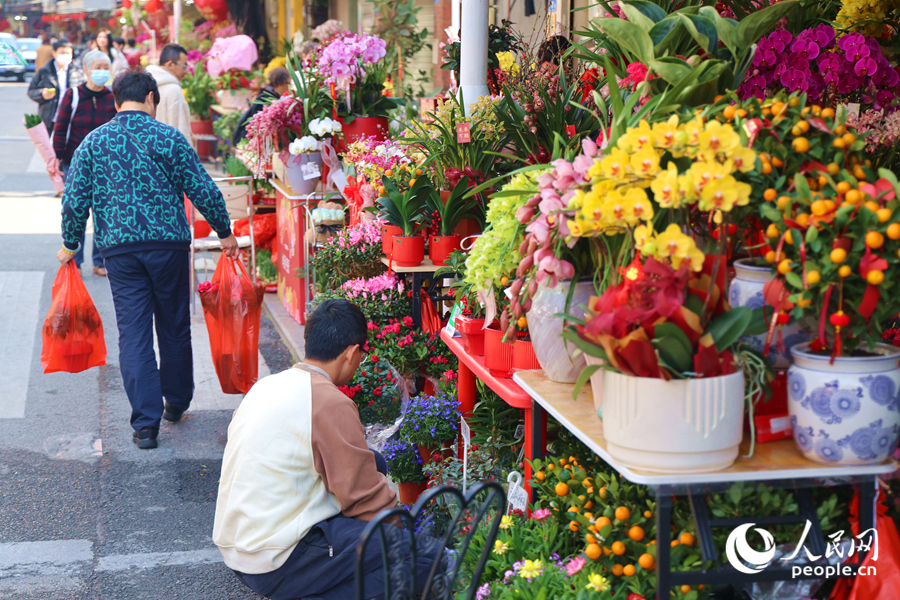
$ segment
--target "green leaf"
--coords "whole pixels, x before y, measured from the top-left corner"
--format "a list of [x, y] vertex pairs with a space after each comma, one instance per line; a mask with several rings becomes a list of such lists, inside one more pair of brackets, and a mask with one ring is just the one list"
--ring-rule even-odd
[[670, 46], [674, 45], [672, 43], [679, 32], [683, 30], [683, 26], [678, 18], [673, 18], [669, 17], [655, 24], [648, 32], [654, 44], [654, 51], [656, 55], [665, 55]]
[[678, 326], [671, 323], [661, 323], [655, 327], [654, 338], [651, 342], [663, 360], [677, 371], [682, 373], [690, 370], [693, 365], [693, 352], [692, 345], [688, 337]]
[[643, 30], [648, 31], [654, 26], [656, 22], [640, 10], [630, 2], [622, 2], [620, 5], [629, 21], [641, 27]]
[[814, 227], [810, 227], [807, 231], [805, 238], [806, 244], [810, 244], [815, 241], [818, 237], [818, 229]]
[[785, 276], [786, 281], [789, 285], [795, 289], [802, 289], [802, 280], [800, 276], [795, 272], [788, 272]]
[[733, 485], [728, 491], [728, 494], [733, 504], [738, 505], [740, 502], [742, 495], [742, 491], [741, 487], [737, 485]]
[[691, 74], [693, 68], [685, 61], [681, 59], [673, 57], [665, 57], [651, 61], [648, 65], [652, 71], [670, 84], [675, 85], [683, 79]]
[[799, 4], [798, 0], [785, 0], [759, 11], [753, 12], [739, 22], [734, 31], [734, 43], [741, 55], [761, 38], [771, 32], [777, 22]]
[[745, 336], [761, 335], [766, 333], [768, 330], [769, 323], [765, 315], [763, 307], [760, 307], [752, 310], [752, 318], [744, 333]]
[[703, 16], [697, 15], [680, 15], [688, 31], [701, 48], [714, 56], [718, 48], [718, 34], [714, 22]]
[[654, 58], [653, 43], [648, 33], [635, 23], [616, 18], [602, 18], [594, 21], [600, 29], [609, 35], [612, 39], [632, 53], [639, 61], [646, 64]]
[[572, 343], [581, 351], [590, 356], [606, 360], [607, 356], [605, 352], [602, 348], [591, 343], [581, 338], [574, 331], [567, 331], [562, 334], [562, 336], [565, 340]]
[[721, 314], [711, 321], [707, 329], [707, 333], [711, 335], [715, 343], [717, 350], [722, 351], [727, 349], [732, 345], [743, 335], [753, 318], [751, 309], [747, 307], [733, 307], [732, 309]]
[[573, 400], [578, 400], [578, 396], [581, 390], [595, 372], [602, 367], [599, 365], [587, 365], [581, 372], [576, 380], [572, 394]]
[[655, 23], [657, 23], [663, 20], [668, 16], [665, 10], [663, 9], [655, 3], [644, 0], [631, 0], [628, 2], [620, 4], [630, 18], [632, 18], [627, 8], [634, 7], [638, 11], [647, 17]]
[[684, 307], [693, 312], [699, 316], [703, 309], [703, 301], [697, 295], [693, 294], [689, 294], [686, 298], [684, 302]]

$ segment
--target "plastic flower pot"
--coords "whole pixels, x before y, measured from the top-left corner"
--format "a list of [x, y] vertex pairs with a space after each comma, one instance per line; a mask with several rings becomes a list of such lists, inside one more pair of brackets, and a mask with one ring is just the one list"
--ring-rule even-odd
[[479, 356], [484, 355], [484, 318], [476, 318], [459, 315], [455, 321], [455, 328], [461, 335], [462, 342], [467, 354], [474, 356]]
[[392, 238], [397, 235], [402, 234], [402, 227], [385, 224], [382, 227], [382, 251], [387, 257], [391, 257], [392, 243]]
[[378, 141], [385, 141], [389, 139], [389, 122], [387, 117], [357, 117], [348, 124], [342, 116], [337, 119], [342, 124], [343, 141], [336, 140], [335, 149], [340, 152], [346, 149], [346, 146], [362, 139], [373, 137]]
[[449, 236], [430, 236], [429, 241], [429, 257], [434, 265], [439, 266], [444, 266], [446, 260], [452, 251], [460, 249], [461, 241], [462, 238], [458, 235], [451, 235]]
[[[292, 189], [296, 194], [303, 195], [309, 194], [315, 191], [320, 181], [322, 169], [322, 162], [321, 153], [319, 151], [293, 156], [288, 153], [282, 153], [282, 160], [285, 166], [285, 174]], [[317, 164], [320, 175], [307, 179], [303, 172], [304, 167], [310, 163]]]
[[[190, 122], [191, 133], [201, 135], [210, 135], [214, 134], [213, 123], [210, 119], [203, 119], [192, 116]], [[203, 141], [197, 141], [197, 155], [203, 160], [207, 160], [213, 154], [215, 142]]]
[[426, 446], [419, 444], [417, 446], [423, 461], [423, 466], [433, 462], [433, 458], [436, 454], [442, 458], [440, 459], [448, 458], [453, 456], [453, 445], [455, 444], [455, 440], [451, 440], [432, 446]]
[[485, 365], [489, 370], [490, 374], [496, 377], [507, 378], [512, 376], [514, 347], [515, 342], [503, 342], [502, 340], [504, 333], [498, 328], [491, 327], [485, 330], [484, 343], [485, 350], [484, 359]]
[[402, 482], [398, 483], [399, 500], [403, 505], [411, 506], [415, 504], [421, 494], [426, 491], [428, 482], [427, 481], [415, 482]]
[[424, 253], [425, 239], [420, 236], [407, 237], [396, 235], [392, 237], [392, 259], [397, 266], [404, 267], [414, 267], [420, 265], [424, 259]]
[[537, 370], [541, 368], [534, 351], [531, 340], [518, 339], [513, 346], [513, 368], [517, 370]]

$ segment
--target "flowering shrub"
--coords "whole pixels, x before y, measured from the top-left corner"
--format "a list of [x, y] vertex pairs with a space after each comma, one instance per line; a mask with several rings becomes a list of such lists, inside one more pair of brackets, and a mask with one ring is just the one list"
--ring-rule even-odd
[[217, 89], [235, 91], [249, 89], [250, 85], [250, 81], [243, 71], [236, 69], [231, 69], [224, 72], [215, 79], [215, 85]]
[[[897, 4], [891, 0], [842, 0], [840, 9], [835, 21], [841, 28], [850, 28], [872, 36], [880, 36], [889, 30], [887, 17], [889, 8], [896, 8]], [[865, 21], [865, 23], [857, 25], [859, 21]]]
[[406, 388], [406, 382], [395, 373], [390, 364], [383, 360], [375, 353], [371, 353], [362, 361], [359, 368], [349, 383], [340, 388], [342, 392], [354, 401], [358, 408], [361, 422], [365, 424], [389, 424], [394, 422], [400, 414], [403, 395]]
[[381, 236], [380, 225], [374, 221], [361, 221], [355, 225], [341, 230], [326, 242], [324, 246], [318, 249], [310, 261], [311, 267], [316, 272], [317, 282], [320, 291], [338, 288], [348, 280], [374, 277], [384, 272], [386, 267], [380, 262], [381, 250]]
[[408, 411], [400, 428], [400, 434], [408, 442], [428, 447], [432, 447], [446, 441], [455, 439], [458, 433], [460, 415], [456, 399], [443, 393], [439, 392], [432, 396], [420, 395], [415, 397], [410, 400]]
[[413, 327], [413, 319], [408, 315], [399, 320], [392, 320], [382, 327], [369, 322], [370, 344], [378, 354], [386, 359], [403, 375], [414, 375], [422, 371], [427, 375], [439, 378], [447, 369], [457, 369], [457, 363], [454, 356], [440, 339], [439, 335], [428, 333]]
[[302, 101], [291, 96], [285, 96], [265, 107], [249, 121], [247, 126], [248, 148], [259, 157], [255, 165], [257, 171], [254, 175], [260, 178], [264, 177], [266, 164], [275, 152], [287, 149], [292, 140], [303, 134], [303, 106]]
[[848, 114], [847, 126], [854, 129], [861, 136], [865, 136], [865, 150], [875, 167], [884, 167], [896, 171], [893, 167], [897, 157], [898, 149], [900, 145], [900, 111], [889, 112], [885, 110], [868, 109], [858, 116], [855, 112]]
[[896, 95], [900, 76], [883, 55], [876, 39], [857, 33], [850, 33], [837, 40], [834, 29], [830, 25], [822, 24], [817, 27], [805, 30], [795, 37], [786, 30], [777, 30], [760, 40], [753, 62], [753, 69], [739, 89], [739, 95], [744, 98], [755, 96], [761, 99], [784, 88], [791, 92], [806, 92], [811, 102], [830, 102], [834, 99], [857, 102], [878, 109], [890, 106]]
[[410, 299], [405, 289], [403, 282], [397, 279], [396, 275], [386, 273], [368, 279], [364, 278], [350, 280], [341, 285], [340, 291], [335, 291], [334, 295], [348, 299], [359, 307], [370, 322], [383, 323], [400, 318], [409, 313], [411, 309]]
[[421, 455], [415, 445], [399, 440], [392, 440], [387, 443], [382, 452], [387, 465], [388, 474], [397, 482], [422, 482], [425, 478], [423, 471]]
[[344, 161], [354, 166], [358, 175], [364, 175], [369, 182], [379, 182], [386, 171], [395, 169], [399, 165], [403, 165], [410, 162], [404, 151], [405, 147], [394, 141], [380, 141], [371, 137], [359, 140], [350, 144], [344, 155]]

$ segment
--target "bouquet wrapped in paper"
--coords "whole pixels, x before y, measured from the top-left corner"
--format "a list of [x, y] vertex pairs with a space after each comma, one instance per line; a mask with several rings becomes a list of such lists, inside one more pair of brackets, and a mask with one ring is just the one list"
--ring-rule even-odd
[[40, 116], [36, 115], [25, 115], [25, 121], [26, 131], [34, 144], [45, 163], [48, 173], [53, 181], [54, 187], [57, 193], [63, 192], [64, 184], [61, 171], [59, 170], [49, 133]]

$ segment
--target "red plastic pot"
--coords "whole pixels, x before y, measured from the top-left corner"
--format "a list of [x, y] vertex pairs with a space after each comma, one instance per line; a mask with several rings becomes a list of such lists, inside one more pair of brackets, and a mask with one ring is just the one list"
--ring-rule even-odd
[[336, 149], [340, 152], [345, 150], [346, 146], [362, 139], [373, 137], [378, 141], [385, 141], [389, 139], [389, 123], [387, 117], [357, 117], [347, 124], [343, 117], [339, 117], [337, 121], [341, 122], [344, 140], [335, 144]]
[[426, 480], [421, 482], [402, 482], [398, 483], [399, 501], [403, 504], [410, 506], [414, 505], [417, 501], [420, 495], [426, 491], [428, 482]]
[[504, 334], [501, 330], [490, 327], [485, 331], [484, 342], [485, 351], [484, 358], [485, 365], [489, 370], [490, 374], [496, 377], [507, 378], [512, 376], [514, 348], [515, 342], [501, 342]]
[[392, 237], [391, 257], [393, 261], [397, 266], [404, 267], [412, 267], [419, 266], [424, 259], [425, 239], [420, 236], [405, 237], [405, 236], [396, 235]]
[[448, 236], [430, 236], [429, 241], [429, 257], [434, 265], [439, 266], [444, 266], [446, 260], [452, 251], [460, 249], [461, 237], [457, 235], [452, 235]]
[[434, 446], [429, 446], [417, 445], [424, 465], [434, 462], [433, 459], [434, 455], [438, 455], [442, 458], [448, 458], [453, 456], [455, 440], [450, 440]]
[[485, 319], [468, 317], [463, 315], [458, 315], [455, 321], [455, 328], [461, 335], [462, 342], [467, 354], [474, 356], [479, 356], [484, 355], [484, 323]]
[[385, 255], [389, 257], [391, 256], [392, 244], [392, 239], [394, 236], [402, 234], [402, 227], [385, 224], [382, 227], [382, 250]]
[[[192, 117], [190, 123], [191, 133], [201, 135], [210, 135], [214, 134], [213, 123], [210, 119], [200, 119]], [[214, 142], [204, 141], [197, 141], [197, 154], [203, 161], [208, 159], [214, 154]]]
[[534, 351], [531, 340], [525, 340], [519, 339], [514, 343], [513, 354], [513, 368], [517, 370], [533, 370], [541, 368]]

